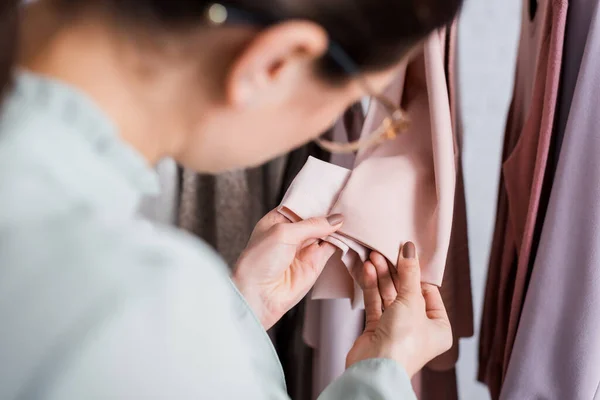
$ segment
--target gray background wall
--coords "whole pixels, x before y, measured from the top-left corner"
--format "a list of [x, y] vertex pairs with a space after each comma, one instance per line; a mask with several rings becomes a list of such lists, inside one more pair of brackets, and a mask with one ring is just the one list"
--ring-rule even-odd
[[[520, 25], [522, 0], [466, 0], [460, 27], [459, 42], [459, 64], [462, 113], [464, 125], [464, 161], [469, 221], [473, 287], [477, 334], [479, 327], [489, 252], [494, 223], [501, 152], [506, 116], [512, 92], [516, 50]], [[489, 400], [487, 389], [476, 382], [478, 336], [462, 343], [459, 365], [460, 400]]]

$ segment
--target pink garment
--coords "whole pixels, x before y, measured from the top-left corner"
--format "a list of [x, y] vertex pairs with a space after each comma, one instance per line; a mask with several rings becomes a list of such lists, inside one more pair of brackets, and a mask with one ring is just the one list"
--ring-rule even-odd
[[531, 271], [531, 252], [554, 123], [560, 76], [568, 0], [537, 0], [537, 10], [530, 8], [531, 0], [523, 0], [523, 21], [517, 65], [514, 96], [508, 119], [505, 142], [496, 226], [488, 276], [480, 340], [480, 351], [479, 380], [487, 384], [494, 399], [499, 397], [511, 355]]
[[[439, 36], [447, 47], [446, 65], [454, 134], [455, 163], [457, 167], [457, 182], [451, 240], [441, 293], [449, 314], [455, 339], [453, 348], [432, 362], [419, 373], [412, 382], [419, 400], [458, 400], [455, 365], [458, 358], [459, 339], [473, 335], [473, 316], [466, 217], [466, 207], [461, 166], [461, 130], [456, 92], [456, 64], [455, 60], [457, 36], [456, 22], [451, 26], [447, 39], [443, 33]], [[344, 372], [346, 355], [361, 331], [364, 321], [364, 310], [352, 309], [350, 300], [307, 300], [303, 337], [305, 341], [313, 350], [313, 398], [316, 398], [324, 387]], [[339, 120], [333, 131], [333, 138], [339, 142], [357, 139], [360, 135], [361, 122], [359, 113], [354, 106], [352, 112], [346, 112], [344, 120]], [[331, 163], [349, 169], [355, 165], [355, 157], [351, 155], [342, 155], [336, 154], [331, 157]], [[411, 82], [414, 78], [414, 69], [406, 81]], [[423, 70], [424, 64], [420, 62], [419, 67]]]
[[[470, 268], [466, 203], [464, 181], [462, 166], [462, 127], [460, 115], [457, 86], [458, 79], [457, 70], [458, 24], [456, 20], [449, 28], [447, 40], [447, 66], [448, 88], [454, 135], [455, 161], [457, 168], [452, 232], [443, 283], [440, 290], [453, 329], [454, 341], [452, 349], [431, 362], [422, 372], [426, 377], [422, 378], [423, 386], [420, 390], [422, 395], [418, 396], [421, 400], [432, 399], [457, 399], [456, 383], [452, 384], [456, 377], [454, 369], [459, 357], [459, 347], [460, 339], [474, 336], [474, 322]], [[427, 383], [436, 382], [437, 391]], [[445, 397], [439, 397], [440, 391], [445, 391]]]
[[[296, 221], [312, 217], [340, 213], [345, 216], [345, 222], [340, 232], [324, 239], [340, 248], [339, 256], [332, 259], [313, 289], [313, 299], [351, 298], [355, 308], [363, 304], [361, 289], [352, 280], [356, 268], [360, 268], [371, 250], [377, 250], [395, 265], [400, 247], [406, 241], [415, 241], [421, 261], [423, 281], [438, 285], [442, 283], [452, 228], [456, 176], [454, 144], [448, 92], [444, 66], [444, 51], [441, 34], [435, 33], [425, 42], [423, 54], [401, 68], [397, 77], [386, 93], [403, 106], [411, 119], [411, 129], [396, 139], [359, 153], [353, 171], [312, 158], [296, 178], [283, 200], [279, 210], [290, 220]], [[385, 115], [372, 102], [362, 134], [367, 136], [381, 123]]]

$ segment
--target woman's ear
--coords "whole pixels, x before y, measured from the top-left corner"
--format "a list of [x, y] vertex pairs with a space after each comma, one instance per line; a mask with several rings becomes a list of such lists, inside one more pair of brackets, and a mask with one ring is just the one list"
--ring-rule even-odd
[[328, 37], [326, 31], [318, 25], [310, 22], [298, 21], [290, 21], [273, 26], [262, 31], [255, 37], [234, 62], [233, 66], [226, 79], [226, 94], [228, 103], [236, 107], [245, 106], [252, 103], [260, 103], [276, 97], [282, 93], [286, 86], [294, 84], [293, 80], [297, 78], [299, 74], [286, 74], [285, 71], [292, 71], [298, 67], [309, 65], [325, 54], [328, 46]]

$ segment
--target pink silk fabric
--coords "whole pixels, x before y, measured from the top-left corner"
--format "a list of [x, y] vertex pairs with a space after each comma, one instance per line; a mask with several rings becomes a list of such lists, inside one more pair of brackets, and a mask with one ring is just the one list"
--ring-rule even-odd
[[[462, 139], [456, 80], [457, 22], [450, 26], [445, 36], [446, 29], [440, 30], [442, 41], [446, 46], [446, 71], [451, 112], [453, 124], [456, 177], [453, 226], [441, 293], [450, 318], [455, 339], [453, 348], [430, 363], [413, 380], [414, 390], [420, 400], [458, 400], [455, 366], [459, 356], [459, 339], [473, 335], [473, 316], [467, 231], [467, 223], [465, 197], [461, 165]], [[304, 340], [313, 350], [312, 389], [312, 398], [316, 399], [322, 390], [345, 371], [346, 355], [362, 331], [364, 324], [364, 310], [352, 309], [350, 299], [336, 300], [308, 300], [305, 317], [303, 336]], [[352, 107], [335, 126], [332, 133], [333, 139], [339, 142], [355, 140], [361, 136], [361, 129], [364, 124], [363, 112], [360, 107]], [[356, 163], [356, 154], [333, 154], [330, 160], [331, 163], [351, 170]], [[417, 77], [414, 66], [407, 79], [408, 85]], [[423, 59], [414, 65], [424, 71]], [[404, 95], [404, 104], [410, 98]], [[421, 90], [426, 90], [424, 85], [420, 85]]]
[[[350, 298], [355, 309], [363, 306], [362, 292], [353, 279], [356, 269], [360, 268], [372, 250], [378, 251], [395, 265], [402, 244], [410, 240], [416, 244], [421, 262], [423, 281], [440, 286], [442, 283], [452, 228], [456, 181], [455, 146], [444, 60], [443, 36], [436, 32], [425, 42], [422, 54], [400, 68], [398, 75], [386, 93], [405, 109], [411, 120], [410, 129], [394, 140], [358, 153], [352, 170], [311, 158], [289, 188], [278, 211], [292, 221], [339, 213], [345, 215], [345, 223], [338, 233], [324, 239], [339, 248], [338, 255], [333, 257], [314, 287], [312, 299]], [[386, 114], [372, 101], [362, 134], [367, 136], [380, 125]]]

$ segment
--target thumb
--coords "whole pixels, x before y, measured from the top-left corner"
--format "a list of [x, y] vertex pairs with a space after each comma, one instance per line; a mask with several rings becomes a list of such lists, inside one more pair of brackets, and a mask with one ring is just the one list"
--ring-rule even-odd
[[334, 246], [329, 243], [325, 242], [315, 243], [308, 247], [302, 250], [300, 258], [307, 263], [304, 264], [311, 266], [316, 273], [317, 277], [319, 276], [325, 267], [328, 262], [338, 249]]
[[397, 270], [398, 276], [396, 285], [399, 299], [408, 299], [415, 295], [421, 295], [421, 275], [420, 266], [416, 251], [415, 245], [411, 242], [406, 242], [402, 248], [398, 260]]
[[328, 217], [312, 218], [294, 223], [276, 225], [274, 232], [278, 241], [290, 245], [298, 245], [310, 240], [325, 238], [340, 229], [343, 223], [344, 219], [341, 214], [336, 214]]

